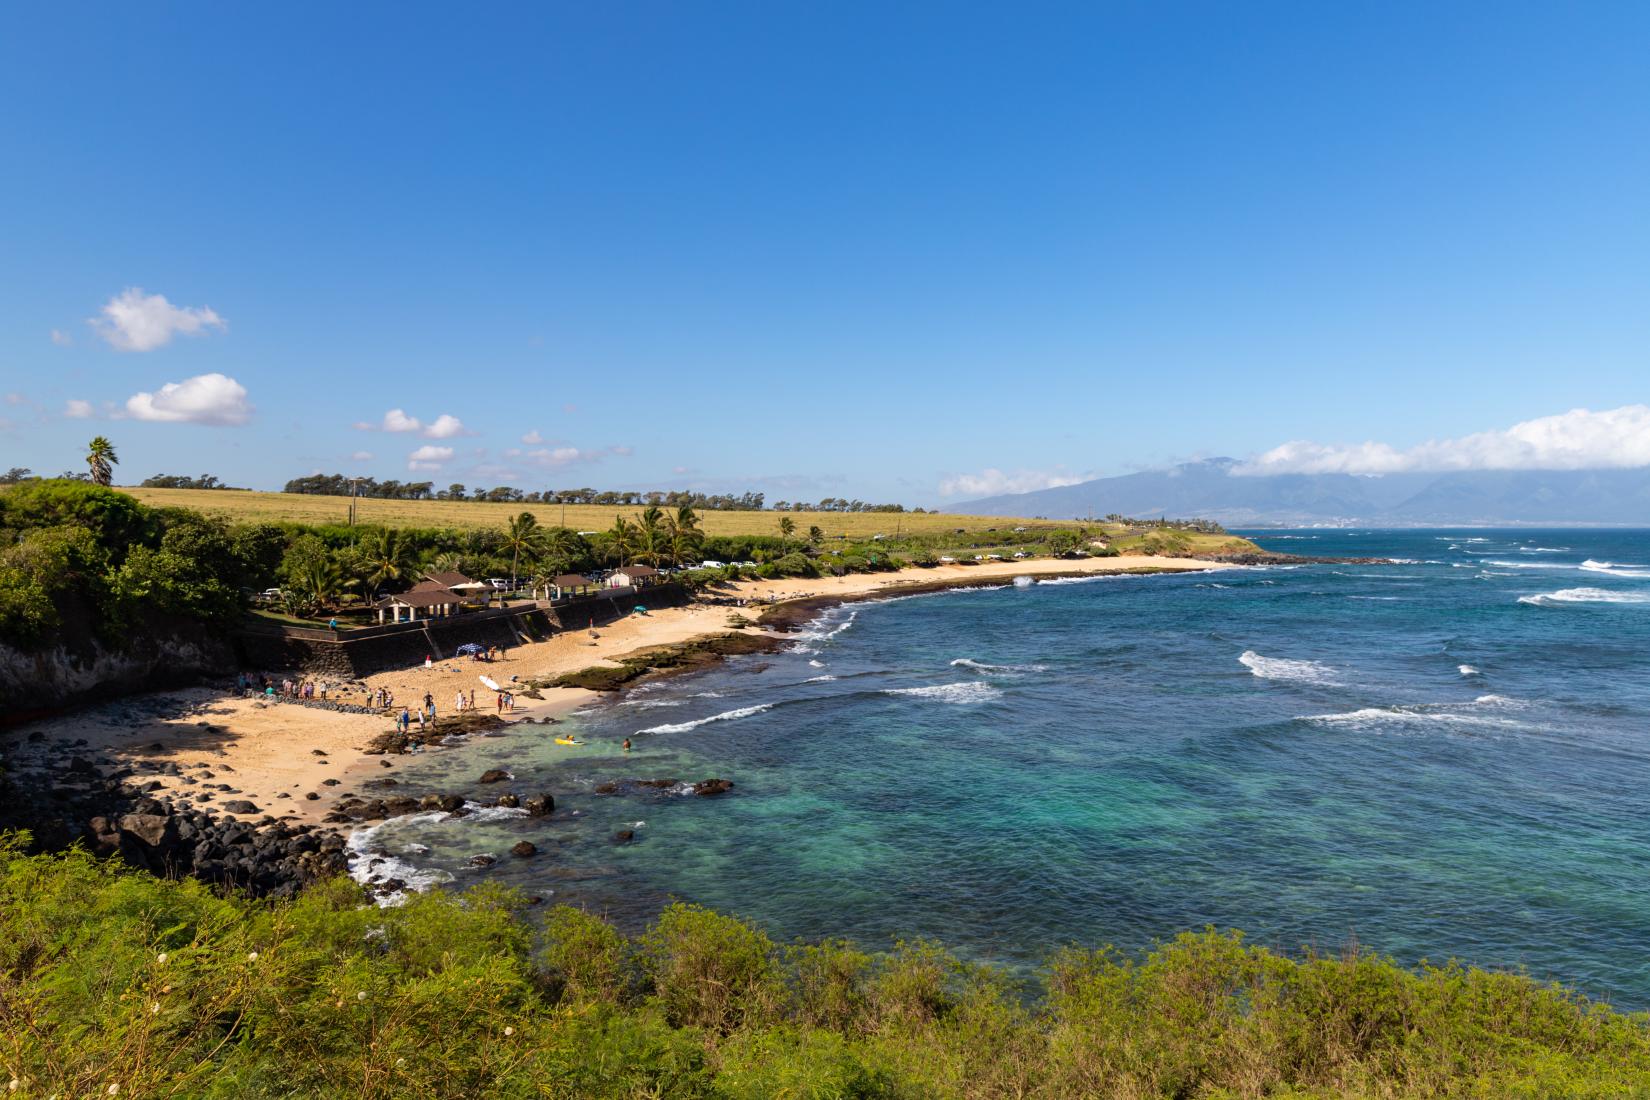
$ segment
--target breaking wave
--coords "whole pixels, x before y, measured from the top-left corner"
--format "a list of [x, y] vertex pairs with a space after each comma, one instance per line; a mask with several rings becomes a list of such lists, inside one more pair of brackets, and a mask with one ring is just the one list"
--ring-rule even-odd
[[1639, 604], [1650, 603], [1650, 594], [1621, 592], [1589, 587], [1557, 590], [1551, 593], [1528, 595], [1519, 597], [1517, 602], [1537, 606], [1559, 606], [1573, 604], [1604, 603], [1613, 604]]
[[731, 710], [703, 718], [681, 723], [666, 724], [637, 731], [637, 735], [646, 734], [660, 734], [685, 732], [713, 722], [735, 720], [764, 712], [772, 708], [775, 704], [761, 704]]
[[1349, 712], [1304, 716], [1298, 719], [1318, 725], [1357, 730], [1382, 730], [1407, 729], [1411, 731], [1451, 727], [1486, 730], [1504, 730], [1525, 728], [1525, 724], [1502, 713], [1493, 713], [1517, 707], [1517, 701], [1494, 695], [1483, 695], [1468, 704], [1418, 704], [1360, 708]]
[[906, 688], [883, 689], [883, 694], [933, 699], [940, 702], [955, 704], [968, 704], [985, 702], [1002, 696], [1002, 692], [988, 683], [975, 681], [969, 682]]
[[1650, 569], [1634, 564], [1618, 564], [1610, 562], [1588, 559], [1583, 562], [1579, 568], [1585, 571], [1602, 573], [1608, 575], [1627, 578], [1650, 578]]
[[1257, 677], [1272, 680], [1328, 686], [1336, 686], [1338, 682], [1332, 669], [1315, 661], [1265, 657], [1250, 650], [1245, 652], [1237, 659]]
[[951, 667], [961, 667], [988, 674], [1023, 674], [1043, 672], [1047, 671], [1047, 666], [1034, 664], [1030, 665], [1006, 665], [992, 664], [976, 661], [970, 658], [959, 658], [950, 662]]

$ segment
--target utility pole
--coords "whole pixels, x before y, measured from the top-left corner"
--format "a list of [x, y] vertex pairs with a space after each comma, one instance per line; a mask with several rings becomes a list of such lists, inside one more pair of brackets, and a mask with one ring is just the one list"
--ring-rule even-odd
[[351, 491], [348, 518], [348, 526], [355, 526], [357, 515], [357, 509], [356, 505], [359, 483], [365, 479], [359, 478], [350, 478]]

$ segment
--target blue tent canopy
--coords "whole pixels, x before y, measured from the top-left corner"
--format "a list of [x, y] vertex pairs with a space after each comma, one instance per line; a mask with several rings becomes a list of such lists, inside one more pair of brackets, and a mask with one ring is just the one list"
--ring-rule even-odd
[[475, 655], [485, 652], [485, 647], [476, 643], [467, 643], [457, 647], [455, 652], [459, 655]]

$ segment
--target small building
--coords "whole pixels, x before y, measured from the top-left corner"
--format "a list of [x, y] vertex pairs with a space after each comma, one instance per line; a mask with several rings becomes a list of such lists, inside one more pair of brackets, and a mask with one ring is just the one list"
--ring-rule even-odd
[[386, 610], [391, 614], [390, 622], [403, 622], [403, 612], [407, 621], [414, 621], [420, 618], [446, 617], [454, 613], [462, 604], [464, 597], [455, 591], [427, 582], [407, 592], [384, 597], [374, 603], [378, 622], [384, 624]]
[[611, 588], [636, 587], [645, 587], [655, 582], [659, 575], [658, 569], [645, 565], [628, 565], [615, 570], [607, 579], [607, 586]]
[[548, 598], [559, 600], [586, 593], [595, 583], [589, 578], [579, 574], [568, 573], [556, 576], [546, 585]]

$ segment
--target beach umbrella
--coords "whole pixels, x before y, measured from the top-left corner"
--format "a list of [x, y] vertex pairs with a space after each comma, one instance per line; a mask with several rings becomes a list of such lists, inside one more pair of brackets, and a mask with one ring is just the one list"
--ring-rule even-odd
[[456, 655], [475, 655], [484, 652], [484, 647], [476, 643], [466, 643], [456, 648]]

